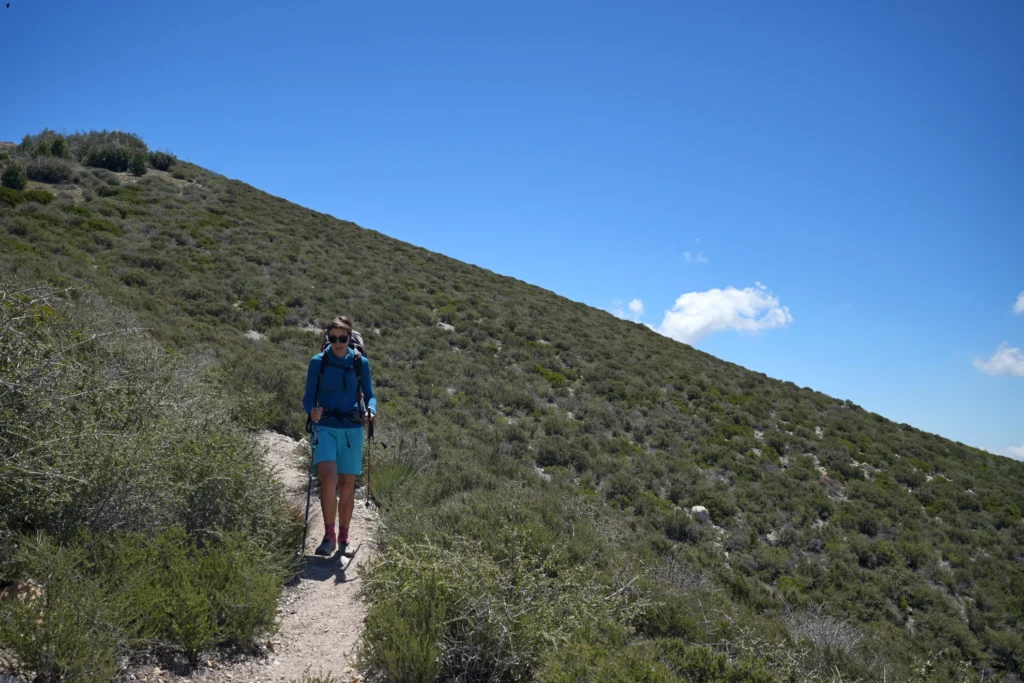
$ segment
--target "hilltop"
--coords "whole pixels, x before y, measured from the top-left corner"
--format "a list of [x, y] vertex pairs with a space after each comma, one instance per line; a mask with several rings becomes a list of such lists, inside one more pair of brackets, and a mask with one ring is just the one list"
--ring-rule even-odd
[[[369, 604], [363, 658], [370, 679], [444, 680], [462, 672], [474, 680], [582, 680], [601, 670], [604, 680], [669, 680], [690, 675], [708, 680], [1018, 680], [1024, 668], [1024, 464], [939, 438], [815, 391], [744, 369], [552, 292], [445, 257], [297, 205], [147, 147], [134, 135], [105, 132], [64, 137], [46, 130], [0, 152], [0, 164], [27, 168], [25, 189], [0, 189], [0, 268], [23, 280], [88, 291], [130, 311], [169, 357], [204, 358], [209, 376], [242, 399], [246, 423], [299, 438], [304, 420], [299, 403], [307, 360], [318, 348], [317, 326], [340, 312], [350, 315], [367, 339], [382, 417], [392, 431], [393, 477], [380, 485], [386, 538], [364, 589]], [[695, 505], [707, 509], [706, 523], [691, 514]]]

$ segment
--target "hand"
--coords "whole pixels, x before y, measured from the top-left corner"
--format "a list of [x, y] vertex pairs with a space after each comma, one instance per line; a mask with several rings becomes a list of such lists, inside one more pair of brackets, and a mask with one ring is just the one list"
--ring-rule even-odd
[[367, 412], [364, 416], [364, 425], [366, 424], [375, 423], [375, 413], [371, 412]]
[[321, 419], [323, 412], [323, 407], [318, 406], [311, 410], [310, 417], [313, 422], [317, 422]]

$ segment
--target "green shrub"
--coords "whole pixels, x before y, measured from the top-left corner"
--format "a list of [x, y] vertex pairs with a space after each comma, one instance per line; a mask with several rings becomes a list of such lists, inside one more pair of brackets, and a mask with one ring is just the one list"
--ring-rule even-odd
[[87, 133], [71, 135], [67, 137], [71, 147], [72, 155], [81, 160], [86, 159], [94, 148], [104, 147], [109, 148], [122, 148], [129, 151], [138, 150], [149, 152], [146, 144], [139, 136], [121, 131], [91, 131]]
[[558, 388], [562, 387], [566, 384], [567, 380], [566, 376], [559, 372], [547, 369], [538, 362], [535, 366], [535, 371], [550, 383], [553, 387]]
[[57, 136], [52, 139], [50, 146], [50, 153], [53, 157], [65, 159], [69, 157], [70, 151], [70, 146], [67, 140], [62, 136]]
[[113, 173], [108, 170], [100, 168], [92, 169], [92, 175], [98, 180], [107, 185], [116, 187], [121, 185], [121, 181], [117, 174]]
[[13, 207], [23, 203], [27, 201], [24, 192], [9, 188], [4, 186], [0, 186], [0, 202], [3, 202]]
[[83, 217], [88, 217], [92, 215], [92, 213], [87, 207], [79, 205], [71, 205], [64, 208], [66, 212], [71, 214]]
[[[33, 580], [44, 587], [46, 602], [0, 607], [0, 640], [13, 646], [20, 660], [41, 679], [109, 680], [114, 657], [159, 643], [181, 648], [194, 662], [199, 652], [224, 642], [246, 646], [273, 626], [277, 598], [300, 530], [254, 439], [232, 421], [230, 401], [202, 390], [196, 369], [161, 356], [159, 347], [140, 334], [132, 318], [87, 294], [78, 294], [74, 302], [37, 288], [24, 295], [0, 290], [0, 356], [6, 359], [0, 370], [0, 453], [19, 455], [0, 459], [0, 582]], [[74, 438], [75, 449], [63, 445]]]
[[41, 156], [30, 161], [26, 168], [27, 175], [29, 179], [53, 184], [65, 182], [71, 178], [73, 171], [71, 163], [65, 159], [46, 156]]
[[100, 168], [115, 172], [127, 172], [132, 161], [133, 149], [124, 145], [109, 143], [95, 145], [89, 148], [83, 159], [83, 163], [88, 166]]
[[384, 508], [389, 508], [399, 494], [401, 488], [421, 470], [427, 459], [430, 448], [426, 445], [424, 434], [412, 439], [398, 428], [390, 425], [380, 430], [377, 445], [368, 441], [365, 458], [364, 467], [370, 493], [377, 504]]
[[119, 226], [112, 222], [101, 218], [89, 217], [77, 224], [77, 229], [82, 231], [93, 232], [97, 231], [102, 232], [108, 232], [118, 236], [122, 235], [123, 231]]
[[575, 683], [579, 681], [600, 681], [604, 683], [633, 683], [639, 681], [650, 683], [672, 683], [678, 681], [699, 681], [703, 683], [768, 683], [778, 680], [756, 664], [730, 662], [726, 655], [716, 655], [709, 648], [692, 646], [679, 639], [663, 639], [636, 643], [615, 648], [584, 646], [568, 648], [558, 654], [537, 676], [537, 680], [546, 683]]
[[56, 195], [44, 190], [24, 190], [21, 194], [27, 201], [31, 201], [46, 205], [56, 200]]
[[28, 541], [20, 559], [24, 565], [21, 586], [39, 586], [36, 598], [30, 593], [24, 599], [0, 602], [0, 641], [16, 653], [20, 672], [26, 680], [67, 680], [102, 683], [112, 681], [118, 669], [116, 658], [118, 646], [125, 640], [118, 626], [120, 606], [113, 598], [102, 577], [82, 574], [82, 567], [87, 563], [87, 553], [81, 548], [60, 547], [44, 539], [40, 542]]
[[474, 680], [529, 680], [550, 648], [603, 632], [623, 633], [615, 621], [631, 611], [625, 593], [616, 593], [577, 570], [551, 571], [542, 561], [499, 563], [475, 550], [472, 544], [456, 543], [448, 550], [436, 546], [396, 543], [375, 559], [368, 573], [366, 591], [373, 608], [367, 618], [361, 660], [371, 670], [390, 680], [417, 681], [447, 680], [458, 677]]
[[65, 137], [50, 129], [45, 129], [37, 135], [25, 135], [19, 147], [23, 154], [34, 158], [43, 157], [68, 158], [70, 149], [69, 144]]
[[149, 165], [153, 168], [162, 171], [168, 171], [172, 165], [176, 162], [176, 158], [171, 154], [161, 151], [154, 151], [149, 153]]
[[985, 634], [985, 639], [994, 656], [1004, 669], [1019, 675], [1024, 673], [1024, 636], [1019, 631], [1009, 629], [1001, 631], [990, 631]]
[[17, 162], [13, 162], [6, 165], [0, 178], [0, 182], [5, 187], [17, 190], [23, 190], [27, 183], [28, 177], [24, 166]]
[[[285, 502], [252, 437], [231, 419], [232, 405], [197, 388], [197, 370], [165, 359], [154, 362], [160, 348], [137, 332], [135, 322], [124, 313], [86, 295], [74, 304], [55, 296], [33, 298], [8, 295], [0, 317], [0, 353], [11, 361], [0, 367], [0, 383], [9, 388], [0, 398], [0, 453], [22, 453], [18, 460], [0, 459], [0, 527], [19, 532], [42, 531], [62, 535], [83, 524], [93, 530], [148, 530], [177, 522], [191, 533], [206, 534], [218, 529], [247, 529], [269, 547], [291, 533]], [[54, 425], [51, 416], [57, 409], [75, 417]], [[75, 449], [64, 449], [61, 428], [77, 441]], [[37, 496], [39, 486], [61, 493], [53, 496]], [[61, 364], [48, 364], [46, 360], [61, 349]], [[65, 401], [75, 395], [73, 414], [65, 412]], [[34, 435], [46, 430], [48, 438], [39, 442]], [[75, 480], [74, 492], [59, 483]], [[177, 396], [181, 401], [166, 402], [166, 396]], [[0, 581], [4, 568], [0, 557]]]
[[285, 573], [285, 563], [240, 533], [228, 533], [197, 546], [181, 528], [169, 528], [154, 536], [146, 534], [113, 534], [102, 537], [80, 532], [61, 546], [47, 538], [23, 540], [17, 566], [22, 584], [39, 586], [45, 599], [0, 605], [0, 641], [11, 643], [24, 667], [44, 678], [109, 681], [115, 656], [157, 642], [182, 650], [194, 665], [200, 653], [218, 644], [250, 645], [257, 637], [273, 629], [276, 606]]
[[134, 176], [141, 176], [146, 174], [148, 170], [148, 157], [146, 153], [142, 151], [133, 151], [130, 156], [128, 167], [128, 169]]

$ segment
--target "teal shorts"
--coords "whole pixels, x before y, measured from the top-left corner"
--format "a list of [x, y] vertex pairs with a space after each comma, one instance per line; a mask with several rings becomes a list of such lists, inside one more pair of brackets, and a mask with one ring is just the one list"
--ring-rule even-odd
[[[317, 444], [314, 448], [313, 464], [334, 460], [337, 464], [337, 470], [339, 474], [360, 475], [362, 470], [364, 431], [362, 427], [352, 428], [335, 428], [320, 426], [314, 426]], [[314, 438], [311, 434], [311, 443]]]

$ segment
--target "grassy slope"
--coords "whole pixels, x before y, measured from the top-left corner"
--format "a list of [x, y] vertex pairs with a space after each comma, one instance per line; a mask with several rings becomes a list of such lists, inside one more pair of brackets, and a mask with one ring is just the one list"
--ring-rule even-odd
[[[628, 660], [641, 637], [679, 638], [759, 661], [773, 671], [825, 676], [812, 659], [867, 678], [913, 670], [931, 657], [939, 668], [926, 676], [948, 677], [963, 660], [997, 674], [1018, 674], [1024, 664], [1024, 521], [1021, 516], [1024, 465], [929, 435], [813, 391], [769, 379], [545, 290], [446, 258], [301, 207], [182, 162], [170, 174], [153, 172], [141, 178], [76, 167], [77, 183], [47, 189], [65, 197], [51, 204], [0, 205], [2, 261], [19, 273], [68, 285], [87, 285], [133, 310], [169, 350], [210, 353], [221, 361], [226, 382], [265, 386], [265, 423], [297, 436], [303, 419], [298, 406], [305, 365], [318, 339], [300, 327], [345, 311], [367, 335], [382, 415], [407, 434], [423, 433], [432, 451], [425, 470], [404, 490], [393, 521], [393, 542], [430, 536], [452, 551], [504, 563], [517, 543], [538, 559], [557, 557], [555, 576], [579, 566], [614, 583], [613, 568], [634, 557], [649, 570], [633, 609], [608, 616], [634, 633], [623, 641], [574, 632], [526, 657], [525, 669], [557, 679], [560, 656], [602, 643]], [[691, 505], [706, 505], [717, 528], [695, 526], [683, 511]], [[269, 339], [248, 343], [242, 334], [253, 328]], [[797, 665], [784, 660], [793, 652], [807, 654]], [[450, 648], [464, 636], [445, 633]], [[698, 613], [691, 596], [706, 595]], [[533, 472], [542, 465], [551, 482]]]

